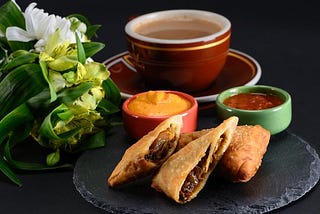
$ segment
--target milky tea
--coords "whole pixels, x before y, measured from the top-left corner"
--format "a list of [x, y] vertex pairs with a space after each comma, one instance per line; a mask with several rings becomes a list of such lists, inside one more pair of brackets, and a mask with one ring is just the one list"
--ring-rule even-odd
[[176, 18], [171, 18], [155, 20], [143, 23], [141, 23], [135, 27], [134, 31], [139, 34], [148, 37], [159, 39], [175, 40], [186, 39], [191, 39], [208, 36], [221, 30], [221, 28], [218, 24], [201, 19], [198, 19], [190, 17], [180, 17]]

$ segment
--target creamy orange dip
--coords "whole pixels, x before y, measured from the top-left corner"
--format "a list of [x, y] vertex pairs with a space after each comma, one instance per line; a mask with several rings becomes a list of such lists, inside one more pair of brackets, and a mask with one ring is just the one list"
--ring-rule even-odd
[[128, 104], [128, 109], [138, 114], [149, 116], [161, 116], [177, 114], [183, 112], [191, 107], [191, 102], [188, 100], [176, 94], [167, 92], [157, 91], [149, 91], [139, 95], [133, 100]]

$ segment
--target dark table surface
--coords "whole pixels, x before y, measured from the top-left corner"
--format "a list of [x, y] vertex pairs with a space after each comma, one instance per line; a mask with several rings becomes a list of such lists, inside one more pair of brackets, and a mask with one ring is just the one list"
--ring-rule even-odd
[[[43, 9], [47, 12], [62, 16], [74, 13], [80, 13], [84, 15], [94, 24], [101, 24], [102, 28], [98, 32], [99, 37], [95, 40], [105, 43], [106, 47], [93, 58], [101, 62], [108, 58], [126, 50], [123, 27], [129, 18], [136, 15], [163, 9], [183, 9], [187, 8], [209, 10], [223, 14], [232, 21], [232, 37], [231, 48], [244, 52], [252, 56], [261, 64], [262, 74], [259, 84], [273, 85], [285, 89], [292, 95], [293, 105], [293, 118], [288, 130], [305, 140], [320, 153], [320, 130], [317, 100], [320, 87], [318, 76], [319, 69], [320, 29], [320, 14], [314, 1], [286, 1], [279, 5], [279, 1], [253, 1], [256, 3], [249, 3], [245, 1], [218, 1], [214, 0], [200, 1], [185, 0], [139, 1], [108, 1], [92, 0], [88, 1], [38, 0], [38, 7]], [[73, 170], [65, 171], [38, 173], [19, 173], [24, 185], [20, 188], [6, 181], [4, 177], [0, 174], [0, 213], [106, 213], [84, 200], [74, 187], [73, 180]], [[282, 208], [273, 211], [273, 213], [318, 213], [320, 208], [320, 187], [318, 183], [311, 191], [298, 200]], [[33, 1], [21, 0], [16, 0], [23, 10]], [[7, 1], [1, 0], [1, 5]]]

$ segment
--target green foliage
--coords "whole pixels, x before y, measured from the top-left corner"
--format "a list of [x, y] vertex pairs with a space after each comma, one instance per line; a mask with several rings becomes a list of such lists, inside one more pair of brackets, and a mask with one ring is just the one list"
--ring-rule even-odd
[[[90, 58], [106, 46], [102, 43], [87, 41], [83, 43], [75, 32], [76, 42], [71, 44], [67, 43], [57, 44], [59, 37], [56, 33], [48, 39], [52, 42], [47, 47], [47, 51], [36, 52], [33, 47], [35, 41], [24, 42], [18, 41], [9, 41], [0, 34], [0, 158], [0, 171], [19, 187], [23, 184], [16, 174], [14, 170], [26, 170], [30, 171], [47, 170], [62, 168], [72, 168], [72, 163], [65, 163], [61, 157], [61, 153], [76, 153], [91, 149], [102, 147], [106, 145], [106, 132], [112, 127], [111, 120], [113, 115], [119, 112], [121, 99], [120, 91], [110, 77], [110, 73], [102, 63], [95, 62]], [[16, 26], [22, 29], [26, 28], [24, 16], [15, 3], [9, 1], [0, 7], [0, 31], [4, 35], [8, 27]], [[23, 144], [31, 142], [42, 147], [48, 151], [45, 163], [25, 161], [13, 156], [13, 151]], [[77, 29], [83, 22], [87, 26], [85, 34], [88, 39], [96, 35], [99, 25], [93, 25], [84, 17], [78, 14], [68, 16], [75, 18], [72, 22], [72, 28]]]

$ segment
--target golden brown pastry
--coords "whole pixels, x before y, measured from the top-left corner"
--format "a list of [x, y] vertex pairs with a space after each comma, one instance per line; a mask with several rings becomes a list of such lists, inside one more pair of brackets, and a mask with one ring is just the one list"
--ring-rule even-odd
[[221, 158], [223, 154], [230, 144], [233, 133], [237, 125], [238, 121], [238, 117], [230, 117], [224, 121], [217, 127], [211, 130], [207, 133], [189, 143], [172, 155], [168, 159], [160, 168], [156, 175], [153, 177], [151, 187], [160, 192], [164, 193], [178, 203], [185, 203], [195, 198], [204, 186], [209, 176]]
[[259, 125], [252, 126], [246, 125], [248, 126], [238, 126], [235, 131], [230, 145], [219, 163], [219, 170], [224, 177], [229, 180], [233, 182], [246, 182], [250, 180], [256, 173], [260, 166], [264, 155], [267, 150], [270, 138], [270, 132]]
[[177, 150], [179, 150], [192, 141], [209, 132], [212, 129], [202, 129], [202, 130], [191, 132], [189, 132], [181, 133], [178, 143], [177, 148]]
[[[246, 125], [242, 126], [237, 126], [237, 127], [233, 135], [232, 140], [229, 147], [223, 156], [219, 164], [219, 173], [223, 175], [224, 178], [233, 182], [246, 182], [250, 180], [256, 173], [260, 166], [264, 155], [267, 149], [269, 143], [270, 137], [270, 132], [259, 125]], [[203, 130], [187, 133], [182, 133], [179, 140], [177, 148], [181, 148], [187, 144], [192, 140], [197, 139], [197, 138], [211, 130], [212, 129], [203, 129]]]
[[176, 115], [169, 118], [158, 125], [155, 129], [151, 131], [126, 150], [122, 158], [115, 168], [112, 173], [108, 179], [108, 186], [113, 187], [136, 179], [148, 175], [160, 167], [163, 162], [175, 151], [180, 134], [181, 128], [183, 124], [181, 115]]

